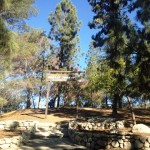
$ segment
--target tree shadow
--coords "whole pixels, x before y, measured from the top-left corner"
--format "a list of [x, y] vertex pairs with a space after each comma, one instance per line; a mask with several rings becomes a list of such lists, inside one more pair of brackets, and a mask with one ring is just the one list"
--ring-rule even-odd
[[54, 138], [53, 136], [53, 138], [37, 139], [32, 139], [20, 147], [25, 150], [27, 150], [31, 149], [31, 150], [35, 149], [33, 150], [56, 150], [54, 149], [69, 150], [86, 149], [85, 147], [74, 144], [73, 144], [69, 138], [56, 138], [58, 137]]
[[22, 115], [33, 116], [31, 117], [42, 119], [46, 119], [43, 117], [35, 116], [35, 114], [30, 113], [28, 114], [20, 114]]
[[48, 114], [54, 113], [53, 114], [54, 116], [70, 118], [76, 118], [76, 116], [85, 118], [86, 117], [110, 117], [111, 113], [105, 113], [105, 111], [101, 112], [103, 111], [93, 110], [80, 109], [79, 107], [78, 112], [77, 114], [77, 109], [73, 107], [68, 107], [66, 108], [61, 108], [57, 110], [56, 109], [54, 110], [50, 110], [49, 108]]

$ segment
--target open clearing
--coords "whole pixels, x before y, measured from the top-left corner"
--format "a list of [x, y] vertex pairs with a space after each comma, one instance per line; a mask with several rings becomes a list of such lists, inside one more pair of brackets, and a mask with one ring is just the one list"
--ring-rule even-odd
[[[55, 109], [49, 109], [47, 117], [47, 119], [45, 119], [45, 110], [43, 109], [30, 109], [18, 110], [10, 112], [0, 115], [0, 121], [11, 120], [36, 120], [40, 122], [51, 122], [55, 123], [60, 122], [67, 122], [72, 119], [76, 118], [77, 114], [76, 108], [72, 107], [64, 107], [66, 108], [61, 108], [57, 110]], [[112, 110], [110, 109], [83, 108], [79, 108], [78, 115], [80, 117], [97, 117], [95, 116], [102, 117], [111, 117], [111, 114]], [[134, 109], [135, 114], [137, 122], [138, 123], [142, 123], [147, 125], [150, 126], [150, 110], [140, 109]], [[131, 119], [131, 115], [129, 109], [122, 109], [118, 111], [118, 114], [117, 119], [121, 120], [124, 119], [130, 121], [128, 122], [132, 122]], [[1, 131], [0, 134], [1, 134], [1, 138], [3, 137], [7, 137], [20, 134], [21, 133], [17, 131], [16, 133], [11, 131], [9, 132]]]
[[[0, 121], [9, 120], [37, 120], [41, 122], [52, 122], [56, 123], [57, 122], [68, 121], [71, 119], [76, 118], [77, 113], [76, 108], [72, 107], [64, 107], [66, 108], [61, 108], [57, 110], [55, 109], [49, 109], [47, 117], [47, 119], [45, 119], [45, 110], [43, 109], [30, 109], [18, 110], [10, 112], [0, 115]], [[90, 108], [79, 108], [78, 115], [80, 117], [96, 117], [94, 116], [103, 117], [111, 117], [111, 114], [112, 110], [110, 109], [91, 108]], [[149, 126], [150, 126], [150, 111], [148, 108], [147, 110], [143, 109], [134, 109], [135, 114], [137, 122], [138, 123], [143, 123]], [[131, 121], [131, 114], [129, 110], [130, 109], [122, 109], [118, 111], [118, 115], [117, 118], [121, 120], [121, 119], [125, 119], [126, 120]]]

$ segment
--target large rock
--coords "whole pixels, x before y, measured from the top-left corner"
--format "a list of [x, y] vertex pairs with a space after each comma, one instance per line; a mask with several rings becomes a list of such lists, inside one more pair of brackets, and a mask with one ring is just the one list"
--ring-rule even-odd
[[142, 133], [146, 133], [150, 134], [150, 128], [147, 126], [143, 124], [137, 124], [132, 127], [132, 131], [133, 133], [137, 132]]

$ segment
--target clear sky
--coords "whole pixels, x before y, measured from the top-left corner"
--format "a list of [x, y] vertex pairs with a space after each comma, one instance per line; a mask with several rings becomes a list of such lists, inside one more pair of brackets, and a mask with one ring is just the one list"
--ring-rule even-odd
[[[74, 6], [76, 7], [77, 11], [78, 18], [82, 23], [82, 25], [79, 32], [80, 40], [81, 54], [83, 51], [86, 55], [87, 50], [88, 52], [90, 41], [91, 43], [91, 39], [92, 33], [93, 35], [95, 31], [90, 29], [88, 26], [88, 22], [91, 21], [92, 21], [93, 15], [94, 15], [91, 10], [91, 7], [87, 1], [88, 0], [71, 0]], [[36, 0], [35, 5], [35, 6], [39, 11], [39, 12], [38, 16], [30, 18], [27, 22], [29, 25], [33, 27], [42, 29], [48, 33], [46, 34], [48, 34], [50, 30], [50, 26], [48, 22], [48, 17], [50, 13], [50, 12], [54, 12], [57, 5], [61, 0]], [[80, 58], [80, 62], [79, 63], [82, 69], [86, 66], [85, 61], [85, 56], [82, 58]]]

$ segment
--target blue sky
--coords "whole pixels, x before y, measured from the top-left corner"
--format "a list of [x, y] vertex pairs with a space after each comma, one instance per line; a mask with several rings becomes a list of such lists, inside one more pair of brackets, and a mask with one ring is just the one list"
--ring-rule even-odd
[[[92, 21], [93, 15], [94, 15], [91, 10], [91, 7], [87, 1], [88, 0], [72, 0], [73, 5], [76, 7], [77, 11], [78, 18], [82, 23], [82, 25], [79, 32], [80, 40], [81, 54], [83, 51], [86, 55], [87, 50], [88, 52], [90, 41], [91, 43], [91, 37], [93, 33], [94, 35], [94, 30], [91, 30], [88, 26], [88, 22], [91, 21]], [[39, 10], [39, 14], [35, 17], [30, 18], [27, 22], [29, 25], [35, 28], [39, 28], [45, 30], [49, 34], [50, 26], [48, 22], [48, 17], [50, 13], [50, 12], [54, 12], [57, 5], [61, 0], [36, 0], [35, 5], [35, 7]], [[81, 67], [82, 70], [86, 65], [85, 62], [85, 56], [81, 58], [79, 64]]]

